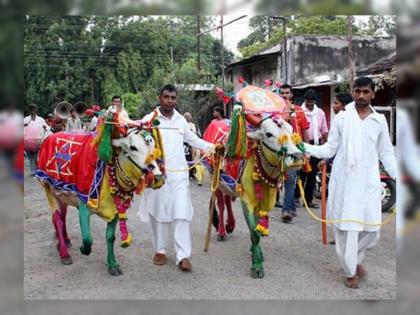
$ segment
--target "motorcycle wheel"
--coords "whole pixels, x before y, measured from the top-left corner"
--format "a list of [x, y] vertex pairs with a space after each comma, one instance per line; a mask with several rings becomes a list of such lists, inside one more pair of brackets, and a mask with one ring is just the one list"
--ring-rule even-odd
[[[322, 198], [322, 172], [318, 172], [316, 176], [316, 179], [314, 191], [314, 196], [315, 198], [320, 199]], [[328, 177], [327, 180], [326, 197], [328, 197]]]
[[322, 197], [321, 190], [322, 192], [322, 185], [320, 181], [318, 181], [318, 174], [317, 177], [314, 190], [314, 197], [318, 199], [321, 199]]
[[389, 212], [394, 205], [396, 201], [396, 184], [394, 180], [389, 178], [385, 179], [382, 179], [381, 181], [384, 190], [382, 196], [382, 212]]

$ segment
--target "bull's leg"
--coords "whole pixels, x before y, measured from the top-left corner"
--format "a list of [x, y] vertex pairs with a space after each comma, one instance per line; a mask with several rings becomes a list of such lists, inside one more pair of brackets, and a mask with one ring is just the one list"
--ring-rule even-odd
[[224, 224], [224, 198], [223, 193], [219, 190], [216, 191], [216, 196], [217, 206], [219, 210], [219, 218], [218, 231], [217, 240], [220, 241], [225, 241], [226, 239], [226, 234]]
[[86, 204], [80, 201], [79, 206], [79, 219], [82, 237], [82, 245], [80, 246], [80, 250], [83, 255], [89, 255], [91, 252], [93, 240], [92, 239], [90, 228], [90, 211]]
[[107, 224], [106, 236], [107, 246], [107, 259], [108, 269], [109, 273], [113, 276], [118, 276], [123, 274], [122, 270], [119, 267], [115, 257], [114, 251], [115, 233], [116, 227], [118, 220], [118, 215], [116, 215], [112, 221]]
[[252, 244], [250, 249], [252, 257], [251, 277], [256, 278], [264, 278], [264, 274], [263, 259], [264, 261], [263, 254], [261, 248], [259, 244], [260, 240], [260, 234], [255, 231], [257, 218], [254, 215], [252, 209], [249, 209], [245, 201], [241, 201], [244, 215], [249, 229]]
[[61, 213], [59, 209], [59, 204], [57, 200], [53, 195], [48, 187], [46, 186], [45, 191], [50, 207], [52, 210], [52, 223], [53, 223], [58, 241], [57, 248], [58, 249], [61, 262], [66, 265], [72, 264], [72, 259], [69, 253], [65, 242], [64, 233], [64, 225], [61, 217]]
[[235, 227], [235, 220], [234, 215], [232, 209], [232, 205], [231, 198], [229, 195], [225, 195], [224, 197], [225, 203], [227, 210], [227, 219], [226, 230], [228, 234], [232, 233]]
[[65, 203], [61, 202], [59, 202], [60, 206], [61, 218], [63, 222], [63, 235], [66, 246], [69, 248], [71, 247], [71, 242], [67, 232], [66, 220], [67, 210], [67, 206]]

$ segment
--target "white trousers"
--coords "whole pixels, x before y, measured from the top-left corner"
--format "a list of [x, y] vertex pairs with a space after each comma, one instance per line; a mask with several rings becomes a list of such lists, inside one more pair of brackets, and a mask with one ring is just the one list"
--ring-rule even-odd
[[334, 227], [334, 236], [336, 244], [336, 251], [343, 269], [345, 273], [348, 278], [355, 276], [358, 263], [361, 264], [365, 257], [366, 250], [376, 245], [379, 240], [380, 236], [379, 230], [374, 232], [368, 232], [364, 231], [360, 232], [356, 231], [343, 231], [338, 229]]
[[149, 215], [152, 228], [153, 238], [153, 247], [155, 252], [158, 253], [167, 254], [168, 247], [168, 243], [172, 225], [173, 229], [173, 233], [174, 245], [176, 256], [176, 264], [178, 264], [182, 259], [190, 257], [192, 249], [191, 247], [191, 243], [190, 222], [186, 220], [182, 219], [177, 219], [172, 222], [159, 222], [151, 215]]

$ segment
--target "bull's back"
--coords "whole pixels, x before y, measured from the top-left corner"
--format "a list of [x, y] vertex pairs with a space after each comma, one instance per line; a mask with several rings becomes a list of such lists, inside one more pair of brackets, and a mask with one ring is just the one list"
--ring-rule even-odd
[[37, 176], [42, 181], [47, 182], [55, 188], [74, 192], [82, 199], [86, 199], [90, 189], [97, 165], [97, 145], [94, 145], [94, 133], [88, 133], [60, 132], [51, 135], [46, 138], [42, 144], [39, 152]]

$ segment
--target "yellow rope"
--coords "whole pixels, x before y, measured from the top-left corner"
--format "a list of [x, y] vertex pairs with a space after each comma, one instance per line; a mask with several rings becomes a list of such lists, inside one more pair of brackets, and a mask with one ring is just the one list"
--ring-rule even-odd
[[362, 221], [350, 219], [342, 220], [325, 220], [316, 216], [309, 208], [307, 204], [306, 200], [304, 196], [304, 191], [301, 179], [298, 179], [298, 184], [299, 190], [303, 200], [305, 208], [312, 217], [316, 220], [320, 222], [331, 224], [338, 223], [357, 223], [369, 226], [382, 226], [391, 223], [394, 218], [396, 214], [396, 209], [394, 208], [393, 207], [391, 215], [383, 222], [379, 223], [370, 223]]
[[213, 178], [211, 186], [211, 190], [213, 193], [218, 189], [220, 181], [220, 172], [222, 160], [222, 158], [220, 155], [216, 154], [213, 155], [214, 173]]
[[196, 162], [191, 166], [184, 169], [170, 169], [166, 168], [166, 171], [173, 172], [185, 172], [190, 170], [196, 167], [196, 165], [197, 165], [207, 157], [211, 154], [209, 153], [207, 153], [204, 155]]

